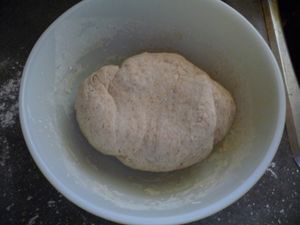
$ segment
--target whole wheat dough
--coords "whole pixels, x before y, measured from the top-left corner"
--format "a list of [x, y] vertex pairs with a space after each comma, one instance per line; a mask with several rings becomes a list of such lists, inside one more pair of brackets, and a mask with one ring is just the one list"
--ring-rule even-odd
[[230, 93], [212, 79], [203, 71], [195, 66], [180, 55], [171, 53], [143, 53], [126, 59], [120, 67], [113, 65], [104, 66], [84, 80], [78, 92], [75, 105], [76, 117], [82, 132], [92, 146], [102, 153], [115, 156], [126, 165], [135, 169], [158, 172], [169, 171], [185, 168], [202, 160], [212, 151], [213, 145], [223, 139], [231, 125], [235, 114], [235, 105]]

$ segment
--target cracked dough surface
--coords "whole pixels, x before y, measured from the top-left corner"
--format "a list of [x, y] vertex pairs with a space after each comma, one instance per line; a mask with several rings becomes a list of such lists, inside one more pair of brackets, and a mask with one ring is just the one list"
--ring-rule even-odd
[[76, 118], [82, 132], [92, 146], [102, 153], [115, 156], [123, 163], [131, 168], [148, 171], [161, 172], [176, 170], [190, 166], [206, 158], [213, 149], [213, 145], [223, 139], [230, 128], [235, 114], [235, 104], [229, 92], [211, 78], [203, 71], [178, 54], [170, 53], [144, 53], [127, 58], [121, 66], [111, 65], [104, 66], [84, 80], [79, 89], [75, 104]]

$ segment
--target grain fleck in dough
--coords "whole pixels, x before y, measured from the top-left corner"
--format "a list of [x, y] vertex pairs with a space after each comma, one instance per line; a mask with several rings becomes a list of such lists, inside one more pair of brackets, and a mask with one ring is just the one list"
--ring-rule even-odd
[[180, 55], [171, 53], [143, 53], [129, 58], [123, 62], [121, 66], [112, 65], [104, 66], [84, 80], [79, 90], [75, 103], [76, 117], [82, 132], [92, 146], [104, 154], [113, 155], [126, 165], [132, 168], [146, 171], [161, 172], [176, 170], [190, 166], [206, 158], [213, 149], [213, 145], [223, 139], [231, 126], [235, 113], [235, 104], [229, 92], [210, 78], [206, 73], [189, 62]]

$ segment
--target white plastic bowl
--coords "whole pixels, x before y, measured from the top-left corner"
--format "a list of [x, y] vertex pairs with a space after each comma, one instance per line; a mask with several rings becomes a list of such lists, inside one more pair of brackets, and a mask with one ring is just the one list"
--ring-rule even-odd
[[[280, 72], [273, 56], [266, 43], [253, 27], [237, 12], [218, 0], [154, 0], [150, 1], [128, 0], [87, 0], [76, 5], [56, 20], [41, 37], [31, 52], [23, 73], [20, 95], [20, 114], [22, 129], [29, 149], [36, 163], [54, 187], [70, 200], [87, 211], [107, 219], [123, 223], [138, 224], [173, 224], [189, 222], [206, 217], [228, 206], [248, 191], [261, 177], [271, 161], [281, 140], [285, 116], [285, 98], [283, 84]], [[236, 100], [238, 112], [232, 130], [222, 144], [218, 145], [207, 160], [184, 170], [171, 173], [157, 174], [134, 171], [124, 166], [112, 157], [104, 156], [91, 148], [81, 134], [74, 117], [73, 102], [78, 85], [84, 78], [104, 64], [121, 62], [124, 58], [144, 51], [160, 51], [177, 52], [208, 72], [211, 76], [230, 90]]]

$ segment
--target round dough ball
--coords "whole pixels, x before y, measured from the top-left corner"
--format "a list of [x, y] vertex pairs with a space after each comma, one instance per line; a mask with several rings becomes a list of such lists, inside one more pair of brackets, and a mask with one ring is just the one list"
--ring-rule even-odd
[[115, 156], [126, 165], [132, 168], [146, 171], [161, 172], [176, 170], [190, 166], [206, 158], [213, 149], [213, 145], [223, 139], [231, 125], [235, 114], [235, 105], [230, 93], [212, 79], [203, 71], [195, 66], [180, 55], [171, 53], [143, 53], [126, 59], [120, 67], [113, 65], [104, 66], [84, 80], [79, 90], [75, 103], [76, 117], [82, 132], [92, 146], [102, 153]]

